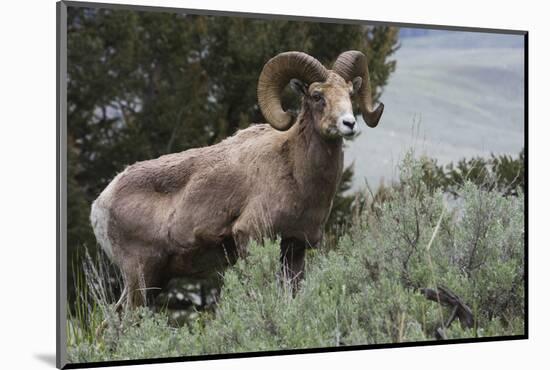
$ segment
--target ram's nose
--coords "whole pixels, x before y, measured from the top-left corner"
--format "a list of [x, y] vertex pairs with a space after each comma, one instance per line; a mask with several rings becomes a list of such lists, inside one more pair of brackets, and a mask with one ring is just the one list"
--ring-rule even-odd
[[354, 126], [355, 126], [356, 122], [355, 120], [343, 120], [342, 124], [346, 126], [352, 130], [353, 130]]

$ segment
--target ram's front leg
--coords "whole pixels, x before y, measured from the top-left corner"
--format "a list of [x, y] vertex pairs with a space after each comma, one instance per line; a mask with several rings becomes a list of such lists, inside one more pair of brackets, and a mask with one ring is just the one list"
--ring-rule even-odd
[[294, 294], [296, 293], [304, 276], [305, 259], [306, 243], [292, 238], [288, 238], [281, 241], [281, 260], [283, 275], [291, 284]]

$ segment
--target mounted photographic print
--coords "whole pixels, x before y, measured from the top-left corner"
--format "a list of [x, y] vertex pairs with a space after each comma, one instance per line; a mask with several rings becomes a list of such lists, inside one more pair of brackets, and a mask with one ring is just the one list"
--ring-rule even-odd
[[166, 362], [516, 339], [527, 339], [526, 223], [527, 157], [527, 32], [256, 14], [61, 1], [58, 14], [58, 368]]

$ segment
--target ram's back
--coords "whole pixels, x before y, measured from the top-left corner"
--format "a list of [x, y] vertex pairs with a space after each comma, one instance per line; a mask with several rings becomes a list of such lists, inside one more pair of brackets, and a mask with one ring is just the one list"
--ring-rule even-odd
[[279, 146], [278, 141], [281, 134], [267, 125], [254, 125], [215, 145], [187, 150], [183, 152], [165, 155], [155, 159], [135, 163], [116, 176], [94, 203], [92, 207], [91, 220], [98, 241], [111, 258], [119, 245], [145, 244], [160, 247], [188, 246], [196, 242], [196, 235], [205, 230], [205, 238], [229, 233], [232, 220], [237, 218], [248, 197], [253, 193], [254, 181], [249, 175], [259, 163], [266, 160], [264, 156], [271, 157], [273, 148]]

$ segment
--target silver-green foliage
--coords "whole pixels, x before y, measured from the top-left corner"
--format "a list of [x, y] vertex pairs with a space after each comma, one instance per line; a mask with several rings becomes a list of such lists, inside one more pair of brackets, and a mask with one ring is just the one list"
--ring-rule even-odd
[[281, 275], [278, 241], [249, 245], [249, 256], [225, 272], [223, 289], [215, 313], [200, 313], [198, 321], [179, 328], [169, 326], [167, 315], [145, 309], [125, 314], [121, 321], [114, 320], [100, 341], [75, 343], [69, 347], [69, 359], [76, 362], [256, 351], [434, 340], [434, 332], [449, 316], [450, 310], [428, 300], [418, 292], [420, 288], [443, 285], [455, 292], [473, 311], [475, 322], [473, 329], [462, 328], [457, 319], [446, 331], [447, 338], [469, 338], [482, 336], [517, 335], [524, 333], [524, 196], [506, 197], [495, 191], [486, 191], [469, 182], [459, 189], [460, 198], [450, 201], [440, 192], [431, 193], [422, 181], [421, 164], [410, 155], [402, 162], [400, 185], [391, 189], [385, 202], [357, 216], [350, 231], [341, 237], [337, 249], [309, 251], [305, 278], [299, 291], [293, 296], [291, 287]]

